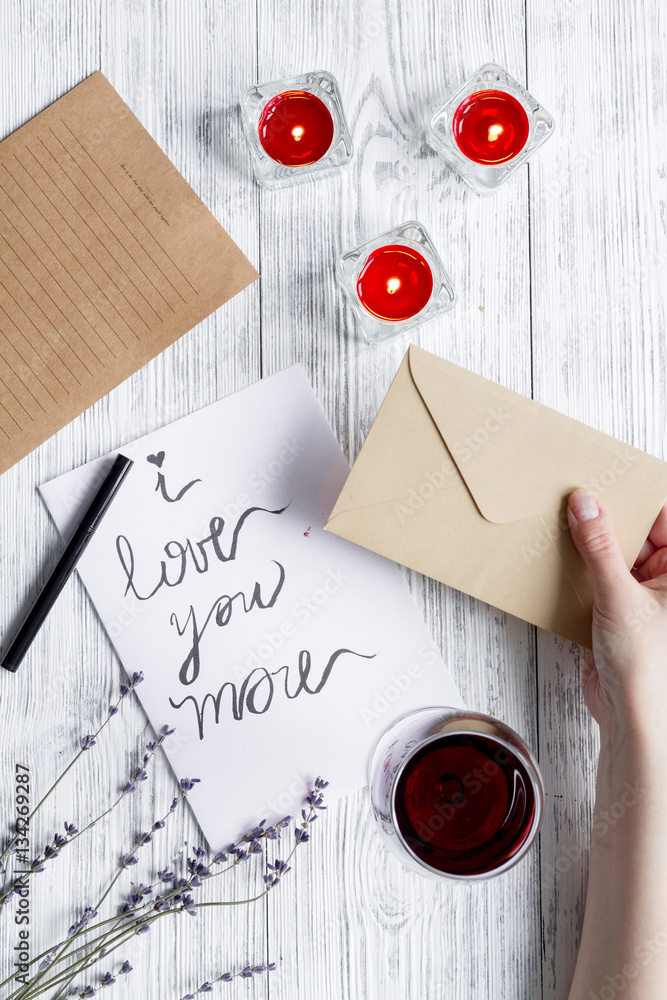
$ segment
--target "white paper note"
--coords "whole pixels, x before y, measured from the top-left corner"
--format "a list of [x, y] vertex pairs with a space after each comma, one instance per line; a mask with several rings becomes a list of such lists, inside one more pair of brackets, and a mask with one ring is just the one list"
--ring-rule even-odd
[[[121, 448], [135, 463], [78, 566], [81, 577], [127, 672], [142, 670], [146, 679], [136, 690], [155, 730], [168, 723], [175, 731], [165, 746], [176, 776], [202, 779], [188, 798], [210, 847], [218, 850], [264, 817], [271, 821], [298, 810], [304, 793], [318, 773], [330, 781], [334, 798], [366, 784], [369, 759], [376, 740], [394, 720], [417, 707], [462, 703], [396, 565], [322, 530], [350, 469], [302, 369], [296, 365]], [[70, 535], [115, 455], [96, 460], [41, 487], [42, 495], [63, 537]]]

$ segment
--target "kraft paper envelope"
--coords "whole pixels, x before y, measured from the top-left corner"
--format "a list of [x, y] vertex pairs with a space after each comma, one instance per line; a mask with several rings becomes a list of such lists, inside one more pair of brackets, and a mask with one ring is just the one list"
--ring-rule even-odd
[[0, 473], [4, 472], [257, 278], [257, 272], [100, 72], [95, 73], [0, 143]]
[[626, 562], [631, 566], [667, 496], [667, 463], [412, 345], [398, 372], [326, 525], [327, 530], [586, 647], [591, 645], [592, 588], [588, 572], [571, 539], [566, 518], [566, 497], [576, 487], [591, 487], [610, 511]]

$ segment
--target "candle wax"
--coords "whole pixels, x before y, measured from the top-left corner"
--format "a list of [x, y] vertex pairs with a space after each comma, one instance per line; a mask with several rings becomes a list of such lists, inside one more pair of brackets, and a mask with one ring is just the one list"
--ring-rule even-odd
[[293, 90], [279, 94], [269, 100], [262, 112], [258, 127], [260, 143], [270, 157], [281, 164], [293, 167], [305, 166], [320, 160], [330, 148], [334, 133], [334, 122], [330, 112], [322, 100], [314, 94], [306, 91]]
[[453, 120], [453, 132], [458, 147], [469, 159], [481, 164], [500, 164], [516, 157], [525, 146], [529, 133], [529, 121], [525, 110], [518, 100], [504, 91], [493, 89], [474, 93], [465, 98], [457, 108]]
[[357, 294], [363, 306], [372, 314], [382, 320], [399, 321], [409, 319], [421, 311], [429, 302], [433, 288], [433, 277], [430, 265], [418, 250], [401, 244], [393, 244], [376, 249], [370, 254], [359, 275], [357, 282]]

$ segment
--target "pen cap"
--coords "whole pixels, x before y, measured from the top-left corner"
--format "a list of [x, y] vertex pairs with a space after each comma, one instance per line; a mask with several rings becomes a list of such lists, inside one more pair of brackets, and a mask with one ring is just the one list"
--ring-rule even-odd
[[99, 489], [96, 493], [81, 520], [80, 525], [93, 531], [101, 520], [134, 462], [124, 455], [119, 454], [113, 464]]

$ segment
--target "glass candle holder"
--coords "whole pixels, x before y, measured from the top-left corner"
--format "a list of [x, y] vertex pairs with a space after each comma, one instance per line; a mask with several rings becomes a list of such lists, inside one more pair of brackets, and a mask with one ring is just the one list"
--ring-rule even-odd
[[452, 308], [455, 301], [455, 293], [450, 279], [427, 232], [419, 222], [411, 221], [386, 232], [341, 256], [337, 263], [337, 277], [350, 302], [361, 329], [368, 340], [377, 343], [391, 339]]
[[481, 67], [434, 115], [427, 130], [428, 140], [435, 150], [480, 193], [490, 194], [524, 164], [550, 136], [554, 128], [553, 118], [523, 87], [500, 66], [490, 63]]
[[242, 120], [250, 148], [256, 177], [259, 183], [267, 186], [283, 184], [337, 167], [349, 161], [353, 152], [351, 136], [344, 113], [338, 85], [334, 77], [325, 70], [252, 87], [246, 91], [241, 100]]
[[509, 727], [491, 716], [452, 708], [427, 708], [412, 713], [395, 722], [379, 741], [371, 759], [369, 781], [372, 809], [384, 842], [405, 866], [425, 876], [463, 880], [481, 880], [500, 874], [518, 863], [530, 849], [538, 834], [544, 807], [544, 790], [538, 766], [525, 742]]

